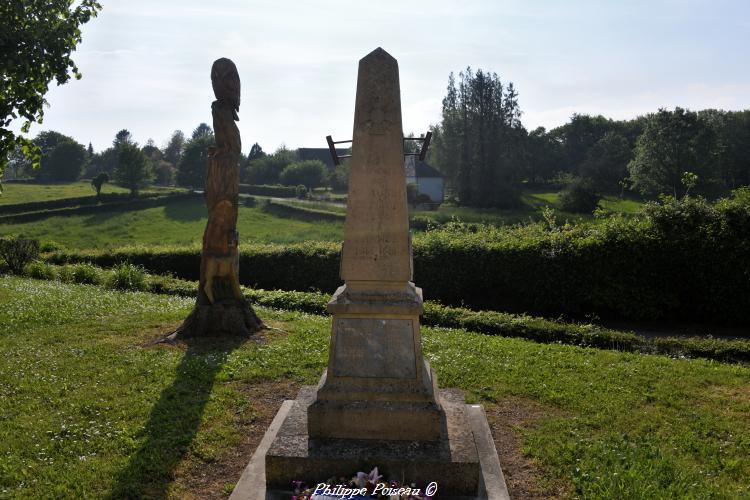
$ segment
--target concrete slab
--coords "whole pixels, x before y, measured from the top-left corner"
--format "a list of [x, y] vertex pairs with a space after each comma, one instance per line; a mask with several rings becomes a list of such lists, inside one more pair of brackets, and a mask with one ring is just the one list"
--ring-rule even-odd
[[[466, 405], [461, 402], [460, 411], [464, 413], [466, 428], [464, 435], [470, 440], [460, 439], [465, 448], [468, 444], [469, 449], [454, 449], [455, 456], [464, 456], [471, 455], [471, 449], [475, 450], [479, 464], [479, 481], [476, 495], [457, 495], [440, 488], [441, 484], [447, 485], [448, 476], [444, 475], [435, 478], [439, 489], [436, 496], [440, 498], [459, 499], [480, 498], [490, 500], [506, 500], [510, 498], [484, 411], [480, 405]], [[293, 410], [300, 400], [289, 400], [284, 402], [233, 491], [230, 500], [263, 500], [291, 498], [291, 491], [284, 491], [283, 487], [266, 490], [266, 462], [268, 452], [286, 422], [293, 424], [290, 429], [304, 424], [306, 420], [301, 412]], [[449, 404], [451, 415], [455, 413], [456, 404], [462, 397], [460, 391], [442, 390], [441, 395]], [[360, 443], [345, 447], [345, 463], [356, 460], [363, 451]], [[300, 440], [292, 435], [287, 435], [283, 441], [299, 451]], [[331, 447], [336, 448], [336, 442], [317, 447], [317, 454], [331, 452]], [[391, 454], [403, 453], [403, 449], [391, 448]], [[414, 442], [405, 445], [419, 448], [420, 444]], [[440, 455], [440, 449], [431, 450], [434, 455]], [[404, 470], [406, 477], [410, 478], [411, 470]], [[300, 393], [304, 400], [305, 394], [304, 388]], [[378, 463], [379, 469], [386, 470]], [[421, 452], [431, 452], [426, 449]], [[352, 474], [357, 471], [353, 469]]]

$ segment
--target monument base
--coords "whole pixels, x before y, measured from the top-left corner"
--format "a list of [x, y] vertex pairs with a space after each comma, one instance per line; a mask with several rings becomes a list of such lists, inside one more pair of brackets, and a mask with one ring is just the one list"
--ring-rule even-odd
[[285, 401], [234, 489], [229, 500], [270, 499], [292, 498], [291, 482], [299, 480], [313, 486], [332, 477], [346, 477], [347, 481], [358, 472], [368, 472], [377, 466], [384, 479], [413, 482], [423, 487], [434, 481], [438, 488], [435, 496], [439, 498], [477, 498], [497, 500], [508, 500], [509, 496], [488, 424], [481, 406], [464, 404], [461, 391], [449, 389], [440, 390], [439, 394], [446, 414], [446, 436], [439, 442], [359, 440], [322, 440], [310, 439], [307, 432], [307, 409], [315, 396], [315, 386], [306, 386], [301, 389], [296, 400]]

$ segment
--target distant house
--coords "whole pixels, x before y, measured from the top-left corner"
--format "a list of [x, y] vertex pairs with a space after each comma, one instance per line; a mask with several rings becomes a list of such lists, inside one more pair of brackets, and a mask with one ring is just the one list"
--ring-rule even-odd
[[406, 180], [407, 184], [415, 184], [417, 187], [418, 194], [423, 194], [429, 197], [433, 204], [441, 204], [444, 200], [444, 176], [438, 171], [425, 162], [418, 159], [414, 156], [406, 156], [405, 159]]
[[[327, 166], [329, 170], [334, 170], [335, 168], [329, 148], [299, 148], [297, 152], [299, 159], [303, 161], [308, 160], [318, 160], [322, 162]], [[349, 154], [348, 149], [337, 149], [337, 154], [340, 156]]]

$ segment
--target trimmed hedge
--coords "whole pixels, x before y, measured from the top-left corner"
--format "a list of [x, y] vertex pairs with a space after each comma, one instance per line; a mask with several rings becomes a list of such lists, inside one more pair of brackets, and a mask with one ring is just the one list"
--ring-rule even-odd
[[[99, 204], [89, 202], [68, 207], [47, 209], [0, 216], [0, 224], [22, 223], [57, 216], [79, 215], [104, 212], [150, 208], [167, 204], [176, 201], [193, 198], [202, 197], [202, 193], [195, 193], [190, 192], [162, 195], [146, 196], [133, 199], [129, 198], [129, 195], [121, 196], [117, 193], [110, 193], [110, 195], [118, 195], [115, 201]], [[65, 200], [52, 200], [56, 201], [67, 201]], [[90, 199], [86, 197], [82, 199]]]
[[[649, 206], [636, 218], [613, 216], [596, 223], [552, 228], [543, 223], [501, 228], [451, 223], [415, 237], [413, 251], [416, 283], [424, 289], [425, 298], [456, 306], [465, 305], [475, 309], [498, 310], [556, 317], [562, 315], [579, 318], [594, 314], [604, 318], [689, 320], [744, 325], [750, 324], [750, 189], [744, 189], [713, 205], [701, 199], [669, 200]], [[240, 279], [243, 284], [259, 288], [307, 291], [311, 289], [332, 292], [339, 284], [339, 244], [309, 242], [290, 246], [268, 245], [243, 246], [240, 259]], [[136, 263], [157, 274], [172, 273], [181, 278], [198, 279], [200, 249], [152, 249], [132, 248], [106, 252], [54, 253], [48, 257], [53, 263], [91, 261], [106, 268], [124, 260]]]
[[[0, 205], [0, 214], [4, 215], [31, 212], [61, 208], [73, 207], [85, 205], [95, 205], [100, 201], [103, 203], [126, 201], [131, 200], [130, 193], [102, 193], [98, 201], [95, 194], [87, 196], [55, 199], [4, 205]], [[147, 192], [139, 195], [138, 199], [145, 198], [152, 198], [165, 195], [165, 193], [153, 192]]]
[[239, 192], [243, 194], [285, 198], [292, 198], [296, 197], [296, 186], [268, 185], [262, 185], [240, 184], [239, 188]]
[[[705, 358], [726, 362], [750, 362], [750, 340], [722, 340], [709, 337], [682, 338], [678, 337], [648, 338], [631, 333], [602, 328], [597, 325], [554, 321], [542, 318], [489, 311], [475, 311], [464, 308], [447, 307], [437, 303], [426, 301], [421, 322], [431, 326], [463, 329], [484, 334], [527, 339], [541, 343], [554, 343], [649, 354], [664, 354], [676, 357]], [[244, 288], [244, 296], [251, 304], [272, 308], [305, 312], [320, 315], [327, 314], [326, 308], [330, 295], [319, 292], [307, 292], [253, 289]], [[57, 266], [41, 263], [27, 267], [27, 274], [40, 279], [60, 279], [64, 281], [105, 283], [111, 288], [115, 287], [116, 270], [88, 269], [86, 273], [77, 273], [77, 266], [65, 273], [67, 266]], [[146, 289], [153, 293], [195, 297], [198, 285], [197, 281], [189, 281], [167, 276], [145, 276], [140, 289]]]

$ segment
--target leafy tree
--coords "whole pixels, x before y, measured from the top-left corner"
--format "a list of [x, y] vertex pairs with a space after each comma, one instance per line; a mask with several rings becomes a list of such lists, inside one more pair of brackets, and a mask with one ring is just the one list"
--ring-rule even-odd
[[207, 136], [213, 137], [213, 130], [207, 123], [201, 123], [193, 130], [192, 134], [191, 139], [195, 140], [204, 137], [209, 137]]
[[214, 135], [207, 135], [199, 136], [188, 141], [177, 167], [176, 179], [178, 185], [198, 189], [204, 188], [206, 168], [208, 159], [208, 148], [214, 145]]
[[324, 163], [318, 160], [305, 160], [289, 164], [284, 168], [279, 177], [281, 184], [286, 185], [297, 185], [301, 184], [311, 189], [325, 185], [327, 180], [327, 168]]
[[247, 181], [252, 184], [278, 184], [280, 181], [280, 176], [283, 170], [289, 165], [297, 161], [298, 159], [296, 154], [282, 146], [273, 155], [266, 155], [248, 162], [245, 177]]
[[154, 167], [155, 178], [155, 182], [159, 185], [166, 186], [170, 186], [174, 184], [176, 169], [172, 164], [164, 160], [160, 160]]
[[617, 192], [621, 189], [619, 182], [628, 176], [627, 165], [631, 158], [631, 150], [625, 137], [615, 131], [609, 131], [593, 145], [589, 148], [580, 169], [582, 175], [592, 180], [596, 187], [603, 192]]
[[142, 152], [154, 163], [159, 161], [163, 157], [161, 150], [157, 147], [152, 139], [148, 139], [147, 143], [142, 148]]
[[257, 159], [264, 157], [266, 154], [257, 142], [252, 145], [249, 153], [246, 159], [248, 162]]
[[733, 188], [744, 185], [750, 185], [750, 110], [735, 111], [705, 110], [698, 113], [700, 119], [706, 123], [712, 130], [716, 139], [715, 149], [717, 172], [726, 187]]
[[555, 140], [553, 135], [547, 133], [544, 127], [539, 127], [528, 134], [526, 144], [527, 162], [526, 177], [531, 184], [537, 184], [553, 178], [556, 171], [560, 170], [562, 152], [559, 142]]
[[585, 160], [588, 152], [608, 131], [614, 131], [616, 127], [615, 122], [600, 115], [596, 116], [581, 114], [574, 114], [568, 123], [551, 131], [551, 134], [560, 142], [562, 153], [562, 171], [581, 174], [581, 167]]
[[77, 180], [80, 176], [87, 159], [87, 153], [85, 147], [77, 142], [72, 138], [54, 131], [47, 131], [39, 133], [34, 141], [41, 152], [41, 167], [33, 173], [38, 180], [62, 182]]
[[597, 206], [600, 197], [596, 189], [595, 184], [591, 179], [576, 177], [571, 180], [563, 189], [559, 195], [559, 204], [561, 209], [568, 212], [579, 213], [592, 213]]
[[169, 140], [163, 151], [164, 160], [170, 163], [174, 166], [177, 166], [182, 155], [185, 145], [185, 137], [182, 131], [178, 130], [175, 130]]
[[95, 153], [89, 162], [87, 170], [87, 175], [93, 177], [99, 173], [105, 172], [113, 176], [118, 162], [118, 150], [113, 147], [111, 147], [99, 153]]
[[649, 116], [642, 135], [637, 140], [633, 158], [628, 165], [632, 187], [645, 195], [656, 195], [670, 192], [675, 198], [684, 193], [685, 187], [682, 183], [682, 174], [687, 171], [697, 174], [699, 179], [697, 190], [708, 188], [716, 177], [713, 160], [715, 137], [711, 129], [693, 112], [678, 107], [673, 111], [662, 109]]
[[97, 174], [91, 181], [91, 185], [96, 192], [97, 199], [100, 197], [101, 190], [104, 183], [109, 182], [109, 175], [104, 172]]
[[117, 132], [113, 141], [113, 147], [117, 148], [121, 145], [125, 143], [132, 143], [132, 134], [126, 129], [122, 129]]
[[118, 153], [118, 162], [115, 172], [115, 181], [120, 185], [131, 190], [131, 196], [136, 196], [139, 190], [147, 185], [151, 182], [153, 175], [149, 161], [139, 147], [135, 143], [129, 142], [121, 142], [117, 149]]
[[21, 131], [27, 133], [32, 122], [42, 123], [45, 96], [53, 79], [60, 85], [66, 83], [72, 74], [77, 80], [82, 77], [70, 55], [81, 40], [80, 25], [87, 23], [102, 7], [95, 0], [82, 0], [75, 5], [69, 0], [7, 0], [0, 3], [0, 58], [0, 129], [0, 178], [6, 168], [9, 154], [19, 145], [23, 154], [32, 159], [35, 168], [39, 166], [42, 154], [32, 141], [11, 131], [10, 126], [14, 119], [24, 119]]
[[348, 188], [348, 182], [350, 170], [348, 162], [345, 162], [335, 167], [334, 171], [329, 174], [329, 184], [334, 191], [341, 192], [346, 192]]

